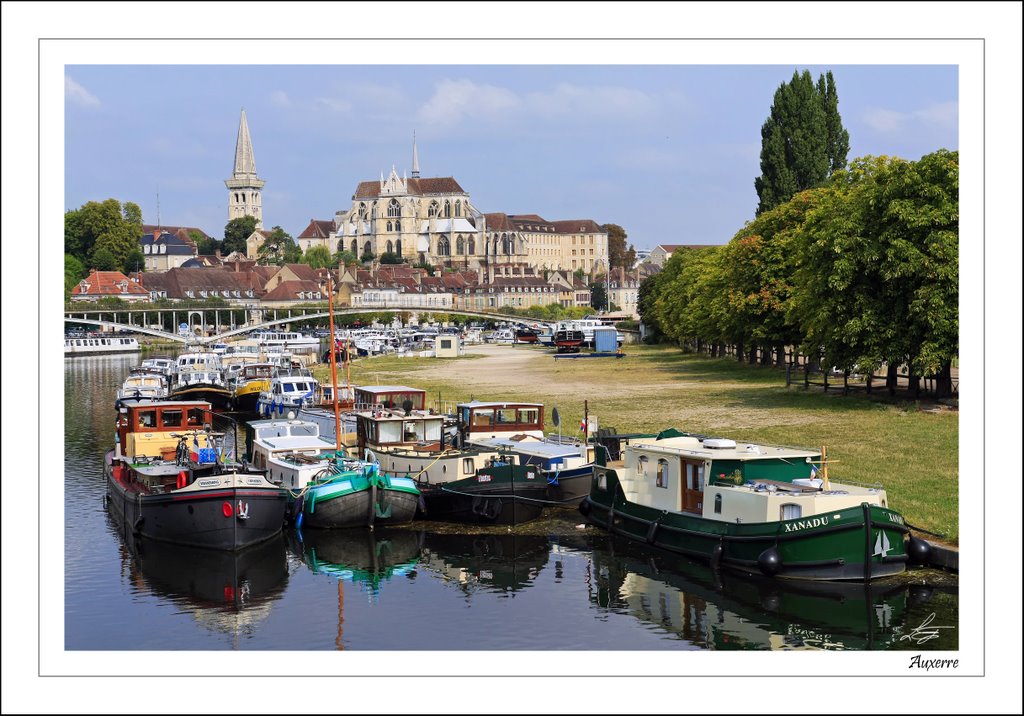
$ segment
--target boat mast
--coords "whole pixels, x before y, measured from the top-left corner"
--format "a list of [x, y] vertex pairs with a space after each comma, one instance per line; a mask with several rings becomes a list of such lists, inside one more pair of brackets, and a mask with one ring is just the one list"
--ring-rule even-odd
[[[333, 313], [334, 293], [334, 276], [329, 276], [330, 283], [329, 298], [330, 350], [333, 403], [336, 425], [336, 458], [341, 449], [341, 433], [340, 414], [338, 398], [337, 371], [337, 363], [335, 335], [335, 326]], [[339, 261], [339, 278], [341, 270]]]

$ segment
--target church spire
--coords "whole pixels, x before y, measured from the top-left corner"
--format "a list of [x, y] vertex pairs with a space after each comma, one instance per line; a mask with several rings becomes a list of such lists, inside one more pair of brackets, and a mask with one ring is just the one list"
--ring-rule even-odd
[[257, 172], [255, 162], [251, 139], [248, 127], [244, 107], [241, 111], [241, 117], [237, 136], [235, 152], [234, 175], [238, 179], [241, 174], [255, 176]]
[[420, 178], [420, 173], [417, 146], [416, 141], [415, 130], [414, 132], [413, 141], [412, 177], [413, 178]]
[[256, 228], [261, 229], [263, 225], [261, 191], [266, 182], [257, 176], [253, 149], [245, 112], [243, 107], [236, 142], [234, 168], [232, 177], [224, 182], [229, 192], [229, 220], [252, 215], [257, 221]]

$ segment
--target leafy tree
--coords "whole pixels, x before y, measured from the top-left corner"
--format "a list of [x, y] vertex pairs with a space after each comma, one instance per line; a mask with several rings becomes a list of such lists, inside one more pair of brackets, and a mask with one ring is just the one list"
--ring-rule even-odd
[[135, 202], [125, 202], [123, 206], [123, 216], [124, 220], [141, 228], [143, 223], [143, 217], [141, 209]]
[[224, 239], [221, 245], [222, 254], [227, 255], [236, 251], [240, 252], [244, 254], [246, 250], [246, 241], [253, 233], [256, 229], [257, 219], [251, 216], [243, 216], [231, 220], [225, 225], [224, 234]]
[[189, 232], [189, 236], [196, 245], [197, 254], [202, 255], [213, 255], [220, 247], [220, 243], [215, 239], [206, 236], [201, 232], [193, 230]]
[[105, 247], [99, 247], [93, 252], [92, 263], [93, 267], [100, 271], [114, 271], [120, 268], [119, 264], [110, 249]]
[[65, 252], [74, 256], [87, 265], [95, 263], [95, 252], [101, 248], [107, 250], [103, 257], [105, 263], [107, 253], [114, 258], [115, 268], [122, 266], [132, 250], [138, 247], [142, 235], [141, 212], [136, 204], [127, 201], [123, 207], [117, 199], [108, 199], [102, 202], [89, 201], [77, 210], [65, 212]]
[[[428, 274], [433, 275], [436, 269], [435, 266], [425, 261], [421, 261], [414, 264], [414, 268], [418, 268], [426, 270]], [[363, 262], [367, 261], [364, 254]], [[372, 254], [370, 259], [372, 261]]]
[[758, 215], [787, 201], [798, 192], [822, 184], [832, 171], [844, 165], [848, 146], [848, 133], [843, 129], [838, 112], [838, 99], [831, 73], [815, 86], [809, 71], [805, 70], [802, 74], [795, 71], [791, 82], [783, 84], [776, 90], [769, 117], [762, 126], [761, 175], [754, 181], [759, 198]]
[[72, 290], [87, 274], [84, 264], [75, 256], [71, 254], [65, 253], [64, 258], [64, 278], [65, 300], [67, 300]]
[[140, 247], [135, 247], [126, 257], [122, 266], [122, 270], [126, 275], [131, 272], [140, 271], [145, 271], [145, 257]]
[[380, 256], [380, 263], [383, 265], [396, 265], [406, 263], [403, 257], [394, 253], [386, 252]]
[[373, 261], [375, 257], [374, 253], [371, 251], [364, 251], [360, 258], [363, 263], [369, 263]]
[[301, 258], [301, 262], [307, 264], [315, 269], [320, 268], [328, 268], [334, 266], [329, 250], [325, 246], [317, 245], [309, 248]]
[[335, 253], [332, 257], [332, 265], [336, 266], [339, 265], [349, 266], [359, 262], [355, 254], [354, 254], [349, 251], [342, 250]]
[[606, 224], [601, 227], [608, 235], [608, 259], [610, 268], [621, 267], [630, 269], [635, 260], [636, 251], [630, 244], [628, 250], [626, 245], [627, 234], [623, 227], [616, 224]]
[[590, 283], [589, 287], [591, 292], [591, 306], [597, 310], [605, 310], [608, 306], [608, 294], [604, 282], [600, 280]]

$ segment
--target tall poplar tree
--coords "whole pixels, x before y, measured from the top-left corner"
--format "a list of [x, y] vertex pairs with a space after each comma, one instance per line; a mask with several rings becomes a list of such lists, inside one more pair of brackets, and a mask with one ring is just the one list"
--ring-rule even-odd
[[845, 166], [849, 142], [848, 133], [843, 129], [838, 110], [838, 99], [832, 74], [820, 77], [816, 87], [809, 70], [802, 73], [795, 71], [791, 82], [783, 84], [776, 90], [769, 117], [762, 126], [761, 176], [754, 180], [759, 197], [757, 216], [787, 201], [797, 193], [821, 185], [832, 171]]

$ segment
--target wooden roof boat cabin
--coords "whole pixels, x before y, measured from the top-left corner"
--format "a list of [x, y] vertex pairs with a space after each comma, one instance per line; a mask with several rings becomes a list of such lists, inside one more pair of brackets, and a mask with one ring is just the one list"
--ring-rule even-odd
[[457, 409], [458, 432], [466, 443], [475, 439], [488, 438], [512, 437], [518, 435], [524, 435], [540, 438], [544, 437], [544, 417], [543, 404], [506, 402], [473, 401], [458, 404]]
[[354, 388], [355, 410], [372, 410], [376, 408], [411, 410], [426, 410], [426, 391], [406, 386], [386, 385], [377, 385], [375, 386], [362, 386]]

